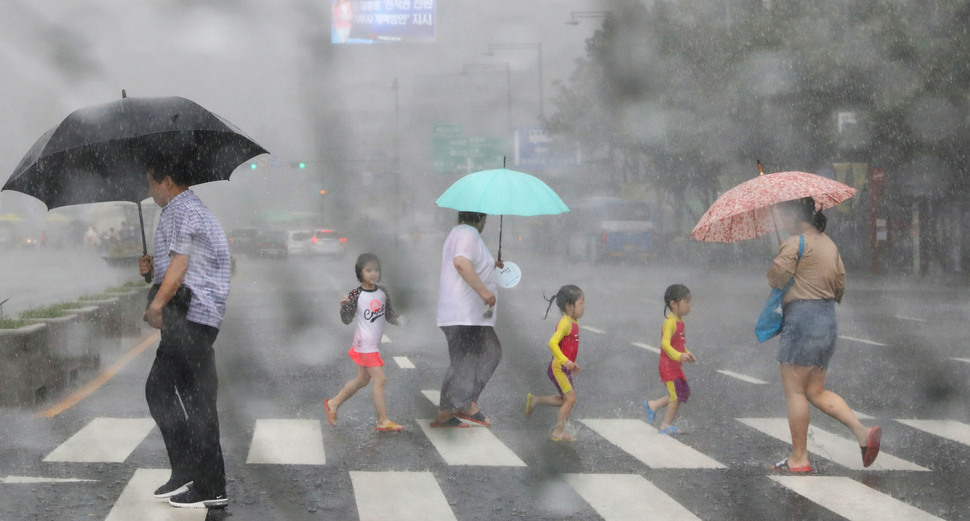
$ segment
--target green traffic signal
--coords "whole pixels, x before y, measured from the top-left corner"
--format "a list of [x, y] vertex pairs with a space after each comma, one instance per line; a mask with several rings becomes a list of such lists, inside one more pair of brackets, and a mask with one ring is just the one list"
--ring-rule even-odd
[[302, 162], [300, 162], [298, 166], [299, 166], [300, 169], [304, 169], [306, 167], [306, 163]]

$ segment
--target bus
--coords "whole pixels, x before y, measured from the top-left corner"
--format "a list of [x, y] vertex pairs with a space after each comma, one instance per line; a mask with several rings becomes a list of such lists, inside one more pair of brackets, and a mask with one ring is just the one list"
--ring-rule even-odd
[[654, 254], [654, 235], [655, 231], [652, 206], [644, 201], [629, 200], [616, 197], [594, 196], [583, 200], [571, 208], [565, 223], [569, 232], [569, 254], [572, 259], [594, 262], [598, 262], [613, 258], [635, 259], [648, 257]]

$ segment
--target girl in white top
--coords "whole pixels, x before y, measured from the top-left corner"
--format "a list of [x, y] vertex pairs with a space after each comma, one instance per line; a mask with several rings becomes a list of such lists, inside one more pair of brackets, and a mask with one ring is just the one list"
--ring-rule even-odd
[[366, 253], [359, 256], [355, 265], [355, 273], [362, 284], [341, 299], [341, 319], [347, 325], [356, 318], [357, 325], [352, 346], [348, 353], [358, 366], [358, 375], [347, 383], [335, 397], [324, 402], [329, 424], [335, 425], [337, 420], [337, 411], [341, 404], [373, 380], [373, 398], [378, 418], [377, 431], [394, 432], [404, 430], [402, 426], [388, 419], [386, 409], [384, 387], [386, 379], [382, 368], [384, 363], [380, 356], [379, 347], [383, 334], [384, 322], [398, 324], [398, 316], [394, 313], [386, 288], [377, 284], [380, 280], [380, 262], [375, 254]]

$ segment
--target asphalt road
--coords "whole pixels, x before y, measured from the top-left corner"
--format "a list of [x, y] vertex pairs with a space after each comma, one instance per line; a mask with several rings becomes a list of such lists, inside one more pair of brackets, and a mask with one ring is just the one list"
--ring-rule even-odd
[[[924, 280], [880, 279], [849, 274], [849, 288], [839, 314], [841, 341], [828, 376], [829, 386], [865, 417], [864, 423], [884, 427], [883, 452], [874, 466], [863, 471], [856, 446], [845, 427], [813, 410], [810, 456], [815, 471], [808, 476], [780, 476], [766, 468], [789, 453], [785, 405], [774, 355], [777, 340], [758, 345], [751, 327], [767, 293], [761, 267], [675, 266], [663, 263], [587, 265], [536, 255], [505, 254], [523, 268], [522, 284], [500, 294], [498, 331], [505, 356], [479, 403], [495, 425], [443, 432], [426, 428], [447, 363], [445, 339], [434, 323], [439, 244], [430, 239], [406, 251], [380, 252], [395, 305], [409, 318], [405, 328], [387, 327], [384, 348], [389, 416], [405, 426], [403, 433], [378, 433], [368, 387], [341, 407], [338, 426], [328, 426], [322, 403], [357, 371], [346, 354], [354, 330], [339, 321], [338, 301], [355, 284], [352, 259], [239, 260], [226, 320], [216, 344], [220, 376], [220, 411], [231, 506], [208, 514], [209, 519], [259, 520], [362, 519], [706, 519], [970, 519], [970, 500], [965, 492], [970, 445], [968, 304], [964, 289]], [[167, 474], [162, 439], [150, 421], [142, 390], [154, 350], [152, 345], [90, 397], [52, 418], [33, 417], [34, 410], [0, 409], [0, 520], [67, 519], [204, 519], [205, 512], [176, 512], [145, 497]], [[527, 421], [523, 416], [526, 393], [553, 394], [545, 373], [550, 353], [545, 345], [556, 324], [556, 309], [546, 321], [543, 297], [567, 282], [579, 285], [587, 294], [578, 361], [584, 371], [574, 380], [579, 397], [569, 428], [579, 440], [568, 444], [549, 441], [555, 410], [541, 408]], [[664, 392], [656, 372], [664, 287], [673, 282], [685, 283], [693, 292], [693, 309], [687, 320], [687, 341], [699, 361], [685, 368], [693, 393], [675, 423], [686, 433], [671, 440], [646, 423], [642, 402]], [[146, 328], [105, 361], [118, 358], [151, 334]]]

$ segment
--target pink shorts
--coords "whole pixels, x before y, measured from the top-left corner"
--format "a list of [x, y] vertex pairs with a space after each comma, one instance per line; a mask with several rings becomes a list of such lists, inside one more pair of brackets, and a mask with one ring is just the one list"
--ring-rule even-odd
[[384, 366], [385, 364], [381, 357], [379, 352], [375, 352], [359, 353], [352, 348], [348, 352], [349, 355], [355, 363], [363, 367], [377, 367]]

